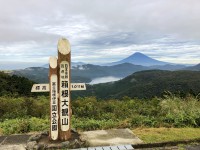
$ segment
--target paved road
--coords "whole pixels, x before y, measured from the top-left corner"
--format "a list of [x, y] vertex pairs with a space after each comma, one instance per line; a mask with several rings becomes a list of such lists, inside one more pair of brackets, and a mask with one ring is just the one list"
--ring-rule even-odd
[[12, 135], [10, 136], [0, 136], [0, 150], [25, 150], [25, 146], [28, 139], [31, 135]]

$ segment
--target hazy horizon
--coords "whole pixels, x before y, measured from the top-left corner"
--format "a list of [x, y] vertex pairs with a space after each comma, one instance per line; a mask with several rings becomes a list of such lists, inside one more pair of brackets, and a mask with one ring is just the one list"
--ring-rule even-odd
[[[46, 68], [48, 66], [48, 62], [44, 64], [45, 63], [41, 63], [25, 62], [7, 62], [9, 63], [5, 63], [2, 65], [1, 63], [0, 68], [0, 70], [14, 70], [23, 69], [31, 67], [42, 67]], [[80, 63], [87, 64], [98, 65], [102, 66], [100, 65], [104, 65], [108, 66], [106, 64], [111, 62], [103, 62], [95, 63], [91, 64], [93, 63], [81, 62], [77, 62], [72, 60], [73, 63]], [[180, 64], [176, 63], [178, 64], [172, 64], [174, 65], [178, 65], [193, 66], [199, 64], [199, 63], [195, 64], [191, 64], [183, 63], [185, 64]], [[107, 78], [109, 79], [105, 79], [109, 81], [111, 79]], [[166, 62], [170, 64], [172, 63], [170, 62]], [[116, 60], [116, 61], [120, 61], [121, 59], [120, 60]], [[121, 58], [124, 59], [126, 58]], [[14, 66], [12, 65], [15, 64]], [[97, 79], [100, 80], [102, 79]], [[136, 53], [138, 53], [137, 51]], [[136, 63], [135, 65], [137, 65]]]

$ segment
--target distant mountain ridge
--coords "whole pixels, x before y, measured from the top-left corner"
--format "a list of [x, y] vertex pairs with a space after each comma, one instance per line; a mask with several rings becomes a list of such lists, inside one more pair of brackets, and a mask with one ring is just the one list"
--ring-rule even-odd
[[134, 73], [131, 75], [125, 78], [118, 81], [98, 84], [94, 85], [88, 85], [86, 91], [81, 93], [82, 92], [74, 92], [73, 95], [75, 99], [75, 97], [84, 96], [94, 96], [101, 99], [121, 99], [125, 96], [127, 96], [131, 98], [152, 98], [156, 96], [159, 97], [163, 96], [167, 92], [171, 93], [172, 94], [178, 94], [179, 96], [183, 96], [183, 97], [190, 93], [191, 94], [195, 96], [199, 94], [200, 92], [200, 71], [188, 71], [184, 70], [180, 71], [176, 71], [154, 70], [145, 70], [147, 71], [142, 71]]
[[[190, 67], [186, 67], [183, 65], [174, 65], [168, 64], [161, 66], [151, 66], [147, 67], [147, 66], [136, 65], [128, 63], [122, 63], [124, 64], [120, 64], [112, 66], [103, 66], [88, 64], [73, 66], [72, 65], [71, 72], [72, 78], [72, 82], [81, 82], [90, 83], [93, 79], [98, 78], [112, 76], [112, 77], [123, 78], [135, 72], [146, 70], [168, 70], [172, 71], [179, 70], [187, 70], [196, 71], [200, 70], [199, 65], [194, 66]], [[14, 75], [22, 76], [39, 83], [48, 83], [48, 73], [49, 69], [48, 68], [38, 67], [31, 67], [26, 69], [16, 70], [13, 71], [9, 74], [16, 74]]]
[[[79, 65], [83, 65], [87, 63], [81, 62], [71, 62], [72, 67], [74, 67], [75, 65], [75, 67]], [[46, 65], [41, 66], [39, 67], [49, 68], [49, 64], [44, 64]]]
[[200, 63], [198, 64], [197, 65], [184, 68], [182, 69], [185, 70], [198, 71], [200, 71]]
[[72, 76], [81, 76], [88, 77], [92, 79], [100, 77], [110, 76], [121, 77], [125, 77], [135, 72], [143, 70], [147, 70], [148, 68], [144, 66], [131, 64], [129, 63], [122, 63], [124, 64], [120, 64], [112, 66], [102, 66], [89, 64], [75, 67], [72, 67]]
[[129, 63], [137, 65], [148, 66], [162, 65], [171, 64], [171, 63], [160, 61], [157, 60], [143, 54], [139, 52], [137, 52], [128, 57], [119, 61], [107, 64], [108, 66], [120, 64], [125, 63]]
[[[200, 70], [200, 64], [194, 66], [188, 67], [184, 65], [175, 64], [159, 61], [151, 58], [141, 53], [138, 53], [138, 52], [120, 61], [112, 63], [109, 65], [102, 66], [98, 65], [86, 64], [82, 62], [72, 62], [71, 70], [72, 78], [72, 82], [81, 82], [90, 83], [93, 79], [98, 78], [107, 77], [111, 76], [112, 77], [123, 78], [135, 72], [146, 70], [155, 70], [153, 69], [162, 70], [168, 70], [172, 71], [177, 70], [192, 70], [196, 71]], [[10, 74], [15, 74], [15, 75], [27, 77], [29, 79], [39, 83], [48, 83], [48, 65], [44, 65], [43, 67], [32, 67], [24, 69], [19, 70], [15, 70]], [[144, 65], [135, 65], [138, 63], [142, 64]]]
[[[125, 64], [121, 64], [113, 66], [101, 66], [89, 64], [73, 66], [71, 70], [72, 80], [72, 82], [84, 82], [88, 83], [92, 81], [92, 79], [100, 77], [111, 76], [123, 78], [133, 73], [134, 72], [145, 70], [147, 70], [150, 68], [143, 66], [130, 64], [128, 63], [123, 63]], [[15, 70], [10, 74], [16, 74], [14, 75], [22, 76], [39, 83], [48, 83], [48, 73], [49, 69], [48, 68], [38, 67], [32, 67], [28, 68], [19, 70]]]
[[166, 65], [161, 65], [149, 66], [149, 68], [153, 69], [166, 70], [172, 70], [170, 71], [180, 70], [184, 69], [186, 66], [185, 65], [173, 64], [164, 64]]

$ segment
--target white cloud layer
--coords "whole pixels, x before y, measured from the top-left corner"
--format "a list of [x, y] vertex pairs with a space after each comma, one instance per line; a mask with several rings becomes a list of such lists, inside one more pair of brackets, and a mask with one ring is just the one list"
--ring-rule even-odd
[[0, 69], [5, 68], [5, 63], [14, 64], [25, 62], [30, 65], [44, 64], [48, 62], [48, 57], [52, 55], [56, 55], [56, 45], [59, 38], [64, 37], [68, 38], [72, 46], [72, 61], [82, 61], [90, 63], [105, 62], [110, 62], [119, 60], [136, 52], [142, 52], [156, 59], [175, 63], [194, 64], [200, 63], [200, 1], [198, 0], [121, 0], [110, 1], [104, 0], [57, 0], [7, 0], [5, 1], [0, 1]]

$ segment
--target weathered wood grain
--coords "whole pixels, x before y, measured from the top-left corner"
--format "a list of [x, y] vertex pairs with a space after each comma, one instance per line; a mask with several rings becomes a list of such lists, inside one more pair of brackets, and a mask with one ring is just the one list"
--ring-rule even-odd
[[[50, 57], [49, 62], [49, 88], [50, 86], [49, 90], [51, 91], [50, 94], [50, 135], [50, 139], [53, 140], [57, 140], [58, 138], [58, 107], [58, 84], [57, 67], [57, 58], [55, 57]], [[56, 92], [51, 92], [54, 90]]]
[[[60, 98], [62, 93], [61, 89], [61, 85], [60, 80], [61, 80], [60, 71], [61, 69], [60, 64], [63, 62], [68, 62], [69, 67], [68, 70], [69, 72], [67, 81], [69, 82], [68, 85], [68, 90], [69, 104], [68, 109], [69, 127], [67, 131], [62, 131], [61, 127], [62, 121], [59, 116], [59, 139], [62, 140], [68, 140], [71, 136], [71, 115], [72, 115], [70, 98], [71, 96], [70, 92], [71, 88], [71, 82], [70, 84], [71, 78], [71, 74], [70, 70], [71, 66], [71, 52], [70, 45], [67, 39], [66, 39], [63, 38], [58, 41], [58, 71], [57, 73], [59, 78], [58, 79], [58, 85], [59, 83], [58, 89], [60, 94], [59, 97], [59, 104], [61, 104], [61, 98]], [[61, 108], [59, 108], [60, 116], [61, 114]]]

